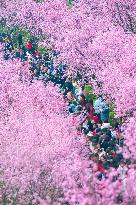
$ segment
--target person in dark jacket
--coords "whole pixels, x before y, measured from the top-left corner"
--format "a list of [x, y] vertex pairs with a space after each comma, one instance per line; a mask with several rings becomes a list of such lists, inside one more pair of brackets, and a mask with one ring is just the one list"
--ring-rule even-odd
[[70, 81], [67, 77], [66, 82], [64, 86], [65, 92], [64, 94], [66, 94], [74, 89], [73, 88], [72, 82], [70, 82]]
[[22, 46], [20, 47], [22, 51], [21, 54], [21, 60], [24, 61], [27, 59], [27, 53], [26, 55], [27, 50], [25, 46], [24, 45], [20, 45]]
[[18, 43], [20, 49], [23, 44], [22, 34], [19, 34], [17, 37], [17, 39]]
[[100, 108], [101, 113], [100, 111], [100, 113], [101, 121], [104, 122], [108, 122], [109, 118], [109, 105], [104, 101], [103, 100], [102, 107], [103, 108]]

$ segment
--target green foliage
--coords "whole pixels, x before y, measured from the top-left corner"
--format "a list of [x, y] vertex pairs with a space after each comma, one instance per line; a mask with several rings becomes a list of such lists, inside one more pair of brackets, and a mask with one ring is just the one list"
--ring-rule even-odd
[[114, 104], [111, 105], [110, 103], [110, 108], [109, 117], [109, 121], [112, 126], [114, 126], [117, 120], [116, 121], [115, 117]]
[[[32, 36], [31, 32], [28, 29], [19, 27], [17, 26], [11, 28], [7, 26], [0, 22], [0, 33], [6, 33], [11, 35], [12, 37], [13, 43], [15, 48], [19, 48], [17, 41], [17, 36], [20, 34], [22, 34], [23, 38], [23, 42], [25, 45]], [[38, 50], [40, 54], [41, 54], [48, 51], [48, 49], [44, 47], [39, 47]], [[38, 41], [41, 41], [45, 39], [45, 36], [41, 35], [40, 35], [36, 37]]]
[[18, 47], [17, 41], [17, 37], [19, 33], [22, 34], [23, 38], [23, 42], [26, 44], [29, 38], [32, 36], [30, 32], [28, 32], [30, 31], [24, 28], [21, 28], [17, 26], [11, 28], [5, 25], [4, 26], [2, 22], [0, 22], [0, 33], [6, 33], [11, 35], [12, 37], [13, 43], [15, 47]]
[[114, 112], [110, 112], [109, 115], [109, 123], [113, 126], [115, 123], [115, 113]]
[[8, 205], [10, 202], [10, 200], [8, 200], [7, 196], [4, 196], [2, 200], [2, 205]]
[[67, 5], [71, 8], [74, 4], [74, 0], [67, 0]]
[[33, 0], [37, 3], [41, 3], [45, 1], [44, 0]]
[[28, 30], [16, 27], [14, 27], [11, 32], [13, 38], [13, 42], [18, 48], [18, 44], [17, 46], [16, 43], [17, 36], [19, 33], [22, 34], [23, 38], [23, 41], [25, 45], [28, 41], [28, 39], [30, 39], [32, 35], [31, 34]]
[[42, 54], [48, 51], [48, 49], [47, 48], [39, 47], [38, 50], [39, 54]]

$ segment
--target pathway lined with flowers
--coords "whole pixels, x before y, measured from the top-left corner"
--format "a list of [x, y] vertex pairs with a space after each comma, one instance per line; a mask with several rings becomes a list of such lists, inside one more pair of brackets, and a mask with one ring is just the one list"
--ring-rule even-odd
[[[109, 122], [109, 105], [106, 101], [106, 99], [102, 99], [102, 96], [95, 99], [90, 87], [89, 82], [84, 83], [78, 74], [74, 79], [70, 76], [65, 76], [65, 66], [61, 65], [54, 67], [53, 60], [54, 62], [54, 56], [57, 53], [45, 53], [41, 55], [38, 53], [34, 39], [30, 39], [26, 45], [23, 44], [22, 38], [20, 35], [18, 38], [19, 49], [14, 48], [11, 37], [5, 34], [1, 36], [1, 42], [3, 46], [3, 56], [5, 60], [10, 60], [19, 59], [23, 62], [28, 61], [30, 65], [31, 79], [32, 84], [34, 79], [41, 80], [46, 84], [51, 81], [56, 85], [59, 85], [60, 91], [63, 94], [65, 101], [69, 107], [68, 112], [74, 116], [82, 116], [80, 124], [77, 129], [77, 140], [82, 140], [81, 136], [80, 138], [81, 133], [85, 135], [90, 153], [89, 158], [94, 161], [97, 165], [97, 177], [100, 181], [104, 178], [106, 180], [108, 176], [109, 170], [112, 168], [118, 169], [120, 166], [130, 162], [125, 161], [122, 154], [118, 148], [123, 146], [122, 126], [117, 123], [112, 127]], [[112, 179], [116, 181], [118, 178]]]

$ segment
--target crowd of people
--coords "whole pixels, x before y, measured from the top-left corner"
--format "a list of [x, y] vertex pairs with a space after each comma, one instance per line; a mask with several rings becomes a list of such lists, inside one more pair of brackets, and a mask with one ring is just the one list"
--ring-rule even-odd
[[119, 150], [119, 146], [123, 147], [124, 138], [123, 137], [123, 129], [122, 125], [116, 122], [114, 128], [109, 122], [109, 111], [110, 113], [109, 103], [102, 96], [98, 96], [95, 100], [93, 93], [91, 85], [89, 81], [83, 81], [79, 73], [74, 77], [70, 75], [66, 76], [65, 73], [66, 65], [54, 66], [54, 57], [58, 57], [56, 52], [44, 52], [43, 54], [39, 54], [38, 47], [35, 37], [30, 38], [27, 44], [23, 44], [23, 37], [20, 33], [17, 37], [17, 42], [18, 46], [15, 48], [12, 38], [9, 34], [3, 33], [0, 36], [0, 41], [3, 46], [4, 58], [6, 60], [18, 58], [22, 61], [28, 61], [30, 64], [30, 71], [32, 75], [32, 80], [35, 78], [41, 80], [45, 83], [52, 81], [55, 85], [59, 85], [60, 91], [63, 95], [66, 103], [69, 107], [69, 113], [75, 116], [82, 114], [83, 118], [80, 124], [77, 128], [77, 133], [78, 135], [77, 140], [81, 140], [79, 139], [82, 132], [86, 137], [87, 144], [90, 151], [89, 158], [97, 164], [98, 170], [101, 173], [97, 176], [100, 180], [104, 177], [106, 177], [106, 173], [112, 168], [116, 169], [120, 166], [129, 163], [123, 158], [123, 154]]
[[120, 164], [126, 163], [123, 157], [123, 154], [119, 150], [119, 146], [123, 147], [123, 142], [124, 140], [122, 132], [123, 132], [123, 127], [116, 122], [114, 127], [110, 125], [109, 120], [109, 105], [106, 101], [106, 99], [103, 99], [101, 95], [93, 101], [92, 96], [93, 98], [93, 94], [91, 91], [91, 87], [88, 83], [84, 86], [80, 81], [76, 83], [75, 79], [69, 80], [71, 79], [67, 78], [66, 82], [61, 88], [63, 92], [66, 97], [67, 103], [70, 107], [69, 112], [75, 115], [82, 113], [83, 118], [80, 124], [77, 129], [78, 129], [78, 139], [80, 140], [81, 132], [85, 135], [89, 150], [90, 150], [90, 154], [89, 158], [95, 162], [96, 162], [98, 167], [98, 171], [100, 171], [99, 179], [106, 175], [110, 168], [115, 168], [115, 169], [119, 168]]

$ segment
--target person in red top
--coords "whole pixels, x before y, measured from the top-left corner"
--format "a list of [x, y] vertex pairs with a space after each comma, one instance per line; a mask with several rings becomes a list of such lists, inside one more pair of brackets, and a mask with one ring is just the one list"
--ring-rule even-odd
[[96, 128], [93, 132], [93, 135], [96, 135]]
[[86, 109], [88, 113], [88, 115], [92, 121], [92, 119], [94, 111], [93, 104], [93, 100], [90, 100], [90, 102], [86, 103]]
[[90, 100], [90, 110], [89, 114], [92, 119], [94, 111], [93, 104], [93, 100]]
[[97, 164], [98, 170], [98, 171], [102, 172], [103, 174], [104, 172], [105, 171], [103, 166], [100, 162]]
[[32, 44], [31, 43], [27, 43], [26, 46], [27, 49], [30, 50], [32, 49]]
[[67, 103], [69, 101], [68, 98], [64, 98], [64, 102]]
[[92, 121], [93, 119], [97, 125], [99, 121], [98, 116], [93, 115], [92, 117]]
[[38, 51], [35, 51], [35, 55], [37, 58], [39, 54]]

